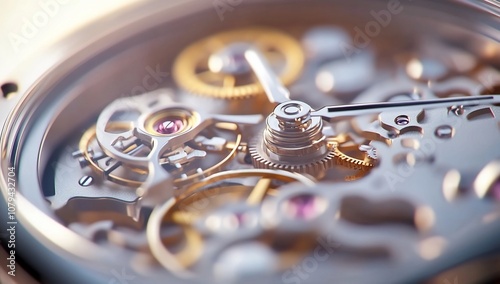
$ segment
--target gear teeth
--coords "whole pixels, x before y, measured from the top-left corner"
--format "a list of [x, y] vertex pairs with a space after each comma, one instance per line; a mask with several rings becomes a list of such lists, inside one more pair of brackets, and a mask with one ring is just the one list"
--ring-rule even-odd
[[[201, 62], [208, 61], [211, 54], [206, 53], [207, 45], [214, 41], [223, 43], [218, 49], [236, 42], [252, 42], [256, 45], [273, 46], [282, 53], [285, 59], [287, 68], [280, 74], [280, 78], [284, 85], [288, 85], [295, 81], [299, 76], [303, 68], [305, 56], [300, 44], [295, 38], [279, 30], [267, 28], [246, 28], [216, 34], [210, 37], [194, 43], [181, 52], [174, 63], [173, 70], [173, 76], [178, 85], [184, 89], [196, 95], [229, 100], [246, 99], [265, 94], [263, 88], [257, 81], [240, 85], [227, 86], [223, 84], [216, 84], [208, 80], [203, 79], [196, 71]], [[211, 73], [223, 82], [227, 78], [221, 73]], [[234, 76], [229, 73], [228, 76]]]
[[346, 181], [353, 181], [361, 178], [367, 174], [370, 169], [374, 167], [374, 163], [370, 160], [363, 160], [352, 157], [345, 154], [340, 150], [338, 148], [338, 143], [331, 143], [329, 146], [331, 149], [326, 156], [319, 160], [308, 163], [295, 165], [277, 163], [270, 160], [266, 157], [262, 150], [259, 150], [260, 144], [262, 137], [258, 136], [255, 140], [251, 142], [248, 149], [254, 166], [255, 168], [266, 169], [277, 169], [311, 175], [315, 177], [321, 176], [326, 170], [335, 166], [339, 166], [358, 171], [360, 171], [353, 175], [344, 177]]
[[267, 169], [276, 169], [299, 173], [302, 174], [307, 174], [317, 178], [322, 176], [328, 168], [329, 169], [334, 163], [335, 155], [335, 151], [330, 151], [326, 156], [319, 160], [308, 163], [291, 165], [292, 164], [282, 164], [271, 161], [261, 154], [258, 149], [260, 145], [257, 138], [257, 142], [250, 143], [249, 152], [252, 158], [254, 168]]
[[345, 154], [338, 149], [338, 143], [333, 143], [332, 146], [334, 148], [335, 158], [336, 165], [342, 166], [351, 169], [363, 171], [366, 171], [374, 167], [374, 164], [369, 161], [354, 158]]
[[374, 167], [372, 166], [375, 166], [371, 163], [348, 156], [338, 150], [334, 151], [336, 158], [336, 164], [350, 169], [359, 170], [367, 170]]

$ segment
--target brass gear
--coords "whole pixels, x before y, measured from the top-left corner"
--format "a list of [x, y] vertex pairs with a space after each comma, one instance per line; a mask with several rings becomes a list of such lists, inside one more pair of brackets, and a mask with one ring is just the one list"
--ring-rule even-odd
[[[97, 161], [101, 159], [111, 161], [113, 160], [104, 154], [96, 160], [92, 153], [96, 150], [102, 151], [96, 140], [96, 126], [94, 125], [85, 131], [79, 142], [79, 149], [82, 154], [80, 164], [89, 166], [91, 170], [110, 181], [124, 186], [137, 187], [141, 185], [145, 180], [148, 173], [147, 170], [129, 166], [125, 164], [114, 162], [117, 165], [122, 165], [122, 167], [126, 171], [121, 174], [107, 173], [103, 165]], [[109, 129], [124, 130], [128, 128], [127, 123], [114, 122], [109, 124]], [[123, 151], [127, 152], [133, 150], [138, 145], [132, 144]], [[127, 177], [128, 176], [133, 176], [133, 178]]]
[[[307, 188], [313, 188], [315, 181], [305, 176], [294, 173], [261, 169], [239, 169], [219, 172], [204, 179], [186, 186], [181, 194], [172, 198], [155, 208], [151, 214], [147, 226], [147, 235], [151, 250], [153, 254], [160, 264], [170, 271], [181, 276], [190, 276], [195, 268], [194, 264], [203, 257], [202, 251], [206, 251], [207, 244], [206, 240], [210, 238], [210, 235], [224, 229], [224, 226], [212, 229], [209, 222], [202, 222], [206, 218], [217, 218], [217, 212], [221, 206], [228, 204], [229, 199], [232, 203], [241, 201], [238, 210], [247, 210], [244, 208], [259, 207], [267, 196], [273, 196], [283, 184], [296, 183]], [[182, 235], [170, 238], [161, 238], [160, 231], [162, 224], [167, 224], [172, 228], [177, 227]], [[232, 239], [235, 235], [228, 235], [224, 233], [217, 236], [222, 239], [228, 237]], [[256, 182], [252, 185], [243, 180]], [[182, 242], [182, 246], [175, 246]]]
[[343, 151], [350, 150], [351, 146], [343, 146], [342, 144], [347, 143], [348, 136], [339, 135], [341, 136], [327, 138], [329, 151], [321, 158], [316, 160], [308, 161], [304, 163], [284, 163], [271, 160], [264, 149], [262, 136], [257, 137], [250, 145], [248, 150], [254, 167], [262, 169], [277, 169], [304, 174], [308, 174], [320, 180], [327, 170], [335, 166], [339, 166], [357, 171], [358, 172], [354, 175], [344, 177], [346, 181], [354, 181], [366, 175], [369, 170], [375, 166], [374, 160], [367, 155], [362, 159], [354, 157], [344, 153]]
[[284, 85], [292, 83], [300, 74], [304, 63], [304, 55], [300, 45], [294, 38], [278, 30], [262, 27], [239, 29], [216, 34], [196, 42], [186, 48], [177, 58], [173, 67], [173, 76], [178, 85], [191, 92], [200, 95], [218, 98], [229, 99], [246, 98], [263, 94], [263, 88], [249, 69], [243, 74], [229, 74], [221, 72], [217, 73], [210, 70], [209, 65], [210, 56], [233, 44], [250, 44], [262, 53], [269, 61], [271, 66], [281, 69], [276, 71]]
[[329, 141], [329, 143], [332, 147], [335, 154], [335, 159], [336, 165], [342, 166], [351, 169], [362, 171], [366, 171], [374, 167], [373, 160], [367, 156], [363, 159], [356, 158], [346, 154], [342, 150], [342, 146], [338, 142], [334, 141]]

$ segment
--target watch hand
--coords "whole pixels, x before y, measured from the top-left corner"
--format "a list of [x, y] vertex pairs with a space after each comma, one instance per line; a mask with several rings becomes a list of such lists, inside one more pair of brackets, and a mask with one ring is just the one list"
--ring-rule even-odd
[[335, 121], [357, 116], [377, 113], [387, 111], [407, 110], [413, 108], [428, 108], [447, 107], [454, 104], [459, 105], [468, 105], [489, 104], [500, 103], [500, 95], [490, 95], [488, 96], [466, 97], [460, 97], [444, 99], [438, 99], [414, 101], [396, 102], [367, 103], [365, 104], [341, 105], [335, 106], [326, 106], [320, 109], [311, 112], [311, 116], [319, 116], [328, 121]]
[[272, 70], [268, 61], [261, 53], [254, 49], [250, 49], [245, 52], [245, 58], [260, 82], [263, 87], [266, 94], [268, 98], [271, 103], [282, 103], [290, 100], [289, 98], [290, 94], [288, 90], [283, 85], [280, 80]]

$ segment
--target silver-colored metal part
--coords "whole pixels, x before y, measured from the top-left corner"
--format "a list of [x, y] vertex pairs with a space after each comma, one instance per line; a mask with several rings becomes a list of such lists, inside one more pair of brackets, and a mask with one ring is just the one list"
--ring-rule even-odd
[[452, 138], [454, 132], [454, 128], [452, 126], [448, 125], [441, 125], [436, 128], [435, 133], [436, 136], [442, 139], [447, 139]]
[[[379, 172], [385, 172], [385, 183], [390, 184], [394, 190], [398, 186], [403, 186], [408, 176], [412, 175], [420, 167], [435, 167], [441, 169], [453, 169], [462, 174], [461, 181], [461, 186], [471, 183], [477, 172], [468, 170], [472, 166], [477, 169], [485, 166], [491, 158], [500, 155], [497, 149], [493, 146], [500, 137], [500, 131], [492, 131], [487, 134], [483, 133], [481, 129], [490, 127], [493, 129], [498, 122], [498, 114], [500, 110], [497, 106], [492, 109], [496, 116], [486, 116], [479, 120], [471, 120], [464, 116], [456, 116], [448, 111], [446, 107], [425, 110], [425, 119], [417, 120], [418, 114], [423, 112], [415, 111], [410, 117], [415, 117], [414, 122], [405, 126], [398, 127], [393, 121], [394, 113], [383, 113], [379, 116], [379, 120], [375, 122], [375, 126], [370, 126], [371, 130], [366, 129], [367, 132], [377, 131], [381, 137], [388, 137], [387, 132], [394, 131], [398, 134], [391, 139], [389, 144], [384, 141], [372, 141], [371, 145], [377, 147], [377, 153], [381, 158], [379, 166], [372, 171], [371, 175], [375, 175]], [[490, 151], [478, 151], [476, 143], [469, 137], [481, 137], [481, 147], [484, 147]], [[490, 107], [479, 105], [468, 109], [472, 112]], [[460, 153], [459, 157], [455, 153]]]
[[425, 58], [417, 59], [413, 58], [407, 63], [406, 67], [406, 71], [409, 77], [420, 80], [426, 80], [426, 81], [439, 79], [445, 76], [449, 71], [445, 65], [441, 62], [437, 60], [430, 58]]
[[166, 157], [165, 160], [170, 164], [176, 165], [177, 164], [184, 164], [189, 162], [195, 159], [202, 158], [206, 157], [206, 153], [205, 151], [182, 148], [173, 151], [173, 154]]
[[378, 158], [377, 152], [375, 147], [371, 145], [361, 145], [360, 147], [359, 145], [359, 150], [363, 152], [367, 153], [368, 157], [369, 157], [374, 160], [377, 160]]
[[311, 107], [303, 102], [297, 101], [289, 101], [280, 104], [276, 107], [271, 115], [269, 115], [266, 121], [266, 127], [262, 135], [251, 145], [249, 150], [252, 157], [254, 166], [258, 168], [273, 168], [293, 171], [301, 173], [306, 173], [318, 177], [322, 176], [327, 168], [333, 165], [334, 154], [323, 133], [323, 123], [321, 118], [311, 116]]
[[246, 57], [245, 53], [250, 47], [251, 49], [251, 44], [242, 42], [241, 43], [233, 43], [225, 47], [220, 51], [211, 55], [208, 61], [208, 66], [210, 70], [215, 73], [221, 73], [233, 75], [245, 74], [251, 71], [250, 66], [245, 58]]
[[427, 109], [429, 108], [450, 107], [455, 104], [465, 105], [492, 104], [496, 104], [500, 102], [500, 96], [496, 95], [491, 96], [471, 97], [462, 97], [442, 99], [424, 100], [400, 102], [387, 102], [375, 103], [359, 104], [336, 106], [327, 106], [312, 112], [312, 116], [319, 116], [328, 121], [335, 121], [369, 114], [373, 114], [388, 111], [394, 111], [398, 109], [405, 110], [423, 108]]
[[395, 118], [395, 122], [396, 124], [401, 126], [406, 125], [410, 123], [410, 121], [408, 117], [409, 116], [403, 115], [401, 115]]
[[266, 128], [263, 135], [264, 143], [265, 148], [273, 161], [280, 162], [296, 162], [300, 159], [308, 158], [313, 159], [324, 156], [328, 151], [327, 143], [325, 137], [322, 132], [323, 128], [323, 123], [321, 119], [316, 117], [311, 117], [311, 107], [304, 103], [299, 101], [290, 101], [278, 105], [270, 116], [266, 119]]
[[332, 25], [333, 26], [320, 26], [312, 28], [305, 33], [302, 39], [302, 44], [308, 56], [311, 60], [322, 60], [342, 57], [344, 54], [341, 48], [342, 44], [352, 44], [351, 36], [343, 29]]
[[412, 119], [407, 115], [396, 115], [392, 122], [382, 122], [383, 126], [397, 135], [412, 131], [422, 132], [419, 126], [414, 125], [422, 120], [424, 115], [424, 111], [412, 111], [410, 109], [447, 107], [451, 104], [458, 103], [462, 105], [471, 105], [495, 103], [500, 102], [500, 96], [485, 96], [481, 97], [461, 97], [457, 98], [379, 103], [324, 107], [317, 111], [313, 111], [309, 105], [299, 101], [291, 101], [283, 103], [277, 106], [271, 115], [267, 118], [266, 125], [263, 135], [250, 149], [250, 153], [253, 159], [254, 166], [261, 168], [276, 168], [312, 174], [319, 178], [328, 167], [332, 165], [333, 156], [323, 133], [322, 119], [330, 121], [336, 121], [362, 115], [379, 113], [385, 111], [398, 111], [415, 112]]
[[450, 111], [456, 115], [459, 116], [463, 114], [464, 114], [465, 110], [464, 111], [464, 106], [462, 105], [455, 105], [451, 107], [450, 106]]
[[[315, 79], [315, 83], [318, 89], [325, 93], [343, 94], [357, 92], [366, 89], [371, 84], [375, 78], [376, 70], [374, 55], [370, 52], [365, 52], [350, 58], [342, 58], [327, 63], [317, 72]], [[353, 74], [357, 74], [354, 77]]]
[[197, 136], [194, 140], [194, 142], [201, 144], [202, 146], [208, 150], [215, 151], [219, 151], [223, 149], [227, 142], [224, 138], [219, 137], [209, 138], [211, 139], [201, 136]]
[[245, 57], [262, 86], [268, 98], [271, 103], [282, 103], [288, 101], [290, 97], [290, 93], [282, 83], [278, 77], [273, 71], [269, 63], [265, 57], [258, 51], [254, 49], [250, 49], [245, 52]]
[[[210, 278], [220, 278], [220, 266], [214, 276], [214, 261], [243, 239], [249, 240], [274, 229], [262, 223], [261, 204], [260, 199], [272, 198], [269, 187], [263, 193], [259, 187], [259, 181], [267, 179], [278, 183], [272, 186], [275, 191], [285, 188], [287, 184], [294, 184], [303, 188], [311, 188], [314, 184], [314, 180], [302, 175], [278, 170], [257, 169], [220, 172], [210, 177], [203, 183], [190, 185], [195, 190], [187, 192], [176, 200], [172, 198], [163, 204], [155, 208], [151, 215], [147, 229], [148, 238], [152, 253], [156, 256], [161, 264], [175, 274], [188, 279], [196, 279], [197, 275], [203, 274]], [[192, 234], [199, 234], [205, 237], [203, 246], [196, 248], [199, 253], [197, 264], [190, 267], [184, 267], [171, 249], [161, 243], [160, 233], [165, 215], [174, 214], [179, 211], [194, 214], [198, 218], [190, 229]], [[256, 190], [259, 194], [259, 202], [249, 201], [246, 192], [250, 192], [250, 196]], [[182, 205], [185, 200], [193, 197], [196, 202], [187, 206]], [[188, 222], [194, 222], [188, 218]], [[214, 187], [218, 182], [219, 186]]]
[[79, 181], [80, 186], [85, 187], [90, 186], [93, 182], [93, 177], [91, 176], [83, 176]]
[[[141, 187], [137, 189], [137, 196], [142, 197], [141, 202], [144, 206], [153, 205], [174, 195], [173, 181], [169, 174], [163, 169], [159, 161], [166, 152], [194, 139], [205, 127], [218, 122], [224, 122], [250, 125], [259, 123], [262, 117], [261, 115], [223, 115], [206, 113], [202, 111], [195, 111], [188, 106], [172, 101], [168, 90], [159, 90], [134, 97], [118, 99], [104, 109], [100, 115], [96, 127], [97, 139], [101, 147], [106, 154], [119, 162], [148, 170], [148, 178]], [[154, 133], [145, 128], [149, 118], [158, 113], [170, 110], [183, 113], [191, 123], [182, 130], [172, 135], [164, 135], [158, 132]], [[132, 156], [116, 148], [116, 143], [131, 139], [140, 139], [142, 143], [151, 147], [150, 153], [145, 157]], [[129, 130], [119, 133], [108, 131], [107, 127], [114, 115], [121, 112], [136, 112], [140, 114], [136, 120], [127, 122], [130, 124]]]
[[[332, 283], [391, 283], [494, 282], [495, 269], [484, 269], [499, 260], [483, 261], [483, 256], [499, 251], [500, 225], [499, 107], [500, 79], [499, 19], [497, 10], [468, 9], [490, 6], [468, 1], [413, 1], [411, 5], [373, 1], [279, 1], [247, 0], [239, 7], [237, 1], [170, 0], [136, 3], [79, 31], [64, 32], [70, 37], [57, 45], [62, 47], [17, 58], [31, 58], [29, 64], [2, 64], [0, 88], [0, 188], [6, 206], [16, 209], [16, 238], [29, 246], [16, 245], [16, 273], [26, 260], [44, 283], [166, 283]], [[201, 36], [251, 24], [281, 29], [301, 41], [308, 57], [299, 79], [282, 89], [265, 60], [283, 55], [265, 49], [264, 61], [248, 60], [246, 51], [254, 45], [226, 46], [215, 40], [205, 46], [212, 51], [212, 66], [199, 66], [199, 72], [236, 74], [254, 72], [263, 85], [269, 84], [268, 100], [259, 96], [230, 101], [199, 97], [176, 89], [169, 77], [170, 63], [183, 48]], [[196, 193], [190, 210], [201, 210], [200, 219], [192, 224], [182, 222], [172, 229], [171, 216], [161, 211], [179, 205], [176, 195], [185, 193], [186, 188], [203, 184], [203, 189]], [[369, 171], [340, 167], [324, 172], [335, 158], [340, 166], [342, 150], [371, 165]], [[97, 121], [98, 135], [89, 145], [78, 145], [84, 130]], [[242, 158], [250, 148], [255, 162], [264, 175], [250, 178], [244, 173], [254, 168]], [[306, 179], [308, 186], [267, 179], [277, 173]], [[225, 164], [206, 171], [205, 165], [219, 159], [217, 151], [231, 152]], [[259, 116], [268, 116], [274, 105], [268, 101], [291, 105], [275, 110], [265, 123], [260, 124]], [[233, 173], [233, 178], [204, 184], [208, 180]], [[324, 178], [318, 183], [292, 171]], [[230, 191], [247, 202], [238, 202], [220, 190]], [[198, 238], [193, 242], [183, 231], [198, 231]], [[173, 249], [174, 258], [160, 252], [166, 245]], [[213, 135], [219, 125], [232, 135]], [[234, 81], [224, 80], [227, 85], [253, 79], [245, 76]], [[135, 181], [134, 185], [115, 182], [112, 177]], [[16, 179], [15, 199], [12, 195], [12, 173]], [[199, 263], [186, 261], [200, 253]], [[177, 257], [189, 264], [177, 268]], [[255, 184], [257, 194], [245, 195]], [[159, 227], [147, 225], [155, 218]], [[453, 268], [451, 274], [435, 275]], [[173, 110], [175, 115], [160, 115]], [[388, 101], [394, 104], [372, 104]]]
[[109, 221], [102, 221], [94, 223], [93, 224], [88, 226], [84, 224], [79, 223], [75, 223], [69, 224], [69, 228], [77, 232], [81, 235], [91, 240], [95, 240], [97, 235], [100, 233], [105, 232], [112, 229], [113, 225], [113, 222], [108, 220]]
[[[279, 259], [271, 248], [265, 245], [257, 242], [249, 243], [237, 244], [228, 248], [220, 254], [214, 265], [214, 275], [217, 281], [226, 282], [232, 282], [244, 279], [250, 275], [254, 275], [258, 274], [263, 275], [269, 275], [276, 271], [278, 267]], [[245, 254], [245, 257], [240, 257]]]

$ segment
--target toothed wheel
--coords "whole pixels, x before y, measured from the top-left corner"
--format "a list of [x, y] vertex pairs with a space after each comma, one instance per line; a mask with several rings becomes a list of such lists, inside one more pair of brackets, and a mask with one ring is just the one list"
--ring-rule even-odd
[[300, 75], [304, 60], [304, 55], [299, 43], [294, 39], [283, 32], [267, 28], [248, 28], [224, 32], [208, 37], [189, 46], [179, 55], [174, 64], [173, 71], [174, 78], [181, 87], [193, 93], [200, 95], [226, 99], [235, 99], [255, 96], [263, 93], [263, 89], [255, 77], [244, 56], [244, 52], [250, 48], [255, 48], [265, 56], [280, 79], [286, 85], [290, 84]]
[[350, 169], [362, 171], [366, 171], [374, 167], [374, 163], [372, 158], [369, 158], [367, 154], [363, 159], [356, 158], [346, 154], [342, 152], [342, 148], [338, 142], [332, 141], [331, 140], [330, 144], [333, 149], [335, 157], [335, 165], [343, 166]]
[[303, 159], [304, 163], [296, 162], [298, 163], [287, 163], [273, 160], [266, 152], [262, 137], [260, 136], [249, 146], [249, 152], [252, 158], [252, 162], [254, 167], [262, 169], [278, 169], [293, 172], [310, 175], [318, 179], [323, 177], [327, 169], [331, 168], [336, 162], [336, 150], [332, 147], [329, 146], [329, 150], [323, 157], [312, 160]]
[[306, 103], [299, 101], [288, 101], [278, 105], [266, 120], [266, 126], [263, 132], [251, 143], [249, 150], [253, 164], [256, 168], [271, 169], [278, 169], [310, 175], [318, 179], [323, 177], [328, 169], [336, 165], [356, 171], [365, 171], [373, 166], [372, 160], [376, 158], [375, 148], [365, 145], [361, 146], [353, 142], [349, 135], [345, 134], [337, 136], [330, 135], [323, 125], [323, 120], [317, 116], [311, 116], [312, 108]]
[[254, 167], [262, 169], [277, 169], [304, 174], [308, 174], [316, 178], [322, 178], [327, 170], [335, 166], [339, 166], [358, 171], [356, 174], [348, 176], [344, 179], [348, 181], [356, 180], [364, 176], [369, 170], [375, 166], [374, 160], [366, 155], [362, 159], [351, 156], [342, 152], [343, 148], [339, 142], [329, 139], [327, 146], [329, 150], [324, 156], [318, 159], [306, 161], [308, 157], [303, 157], [303, 160], [308, 162], [302, 163], [289, 163], [273, 160], [270, 157], [266, 152], [262, 137], [263, 136], [259, 136], [250, 144], [249, 151], [252, 158], [252, 162]]

